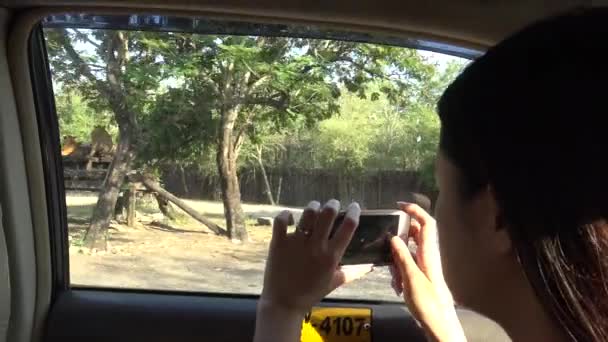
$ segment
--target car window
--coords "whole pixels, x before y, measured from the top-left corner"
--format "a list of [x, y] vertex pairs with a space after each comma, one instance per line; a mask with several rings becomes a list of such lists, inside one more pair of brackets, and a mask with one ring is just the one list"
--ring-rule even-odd
[[[43, 24], [60, 133], [67, 209], [71, 286], [80, 286], [229, 293], [260, 294], [273, 217], [282, 210], [291, 210], [297, 220], [309, 200], [339, 199], [344, 205], [357, 200], [364, 209], [392, 209], [399, 200], [420, 202], [428, 207], [438, 192], [432, 175], [440, 127], [434, 104], [444, 89], [466, 64], [467, 59], [387, 44], [404, 42], [396, 39], [370, 43], [373, 37], [342, 34], [306, 27], [290, 27], [153, 16], [100, 17], [79, 14], [47, 17]], [[334, 292], [333, 297], [381, 300], [398, 300], [390, 287], [390, 276], [386, 267], [379, 267], [371, 274]]]

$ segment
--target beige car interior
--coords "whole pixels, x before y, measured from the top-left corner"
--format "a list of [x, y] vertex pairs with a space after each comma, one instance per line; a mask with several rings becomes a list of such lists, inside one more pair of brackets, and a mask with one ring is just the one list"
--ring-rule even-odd
[[603, 5], [608, 1], [562, 0], [522, 0], [504, 1], [494, 0], [370, 1], [322, 1], [268, 0], [250, 1], [228, 0], [185, 0], [73, 1], [0, 0], [0, 219], [0, 341], [36, 341], [41, 339], [45, 319], [51, 300], [51, 265], [47, 209], [41, 152], [28, 61], [27, 41], [31, 30], [41, 18], [49, 14], [71, 11], [117, 13], [140, 12], [235, 19], [267, 23], [303, 23], [360, 32], [389, 34], [397, 37], [420, 38], [483, 50], [524, 25], [534, 20], [570, 9]]

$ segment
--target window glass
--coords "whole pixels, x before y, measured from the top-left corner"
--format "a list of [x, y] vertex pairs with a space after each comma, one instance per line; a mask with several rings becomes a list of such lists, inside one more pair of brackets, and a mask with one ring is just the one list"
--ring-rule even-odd
[[[62, 144], [70, 249], [70, 274], [72, 285], [106, 287], [259, 294], [274, 215], [287, 208], [298, 218], [308, 201], [338, 198], [344, 205], [357, 200], [364, 209], [393, 209], [397, 200], [432, 200], [436, 194], [433, 169], [439, 133], [439, 122], [434, 110], [439, 95], [466, 63], [466, 59], [401, 47], [314, 37], [304, 34], [299, 37], [279, 37], [257, 24], [243, 28], [249, 32], [186, 33], [170, 29], [180, 21], [159, 16], [129, 16], [113, 24], [117, 29], [91, 28], [78, 22], [85, 19], [100, 25], [106, 22], [100, 16], [55, 16], [45, 19], [44, 28]], [[390, 287], [390, 276], [386, 267], [378, 267], [373, 273], [332, 293], [332, 297], [397, 300]]]

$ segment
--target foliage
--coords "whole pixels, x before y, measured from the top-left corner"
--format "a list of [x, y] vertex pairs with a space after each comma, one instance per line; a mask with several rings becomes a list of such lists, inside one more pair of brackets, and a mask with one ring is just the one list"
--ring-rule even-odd
[[[428, 64], [413, 50], [369, 44], [315, 40], [259, 37], [211, 36], [172, 34], [169, 39], [155, 44], [173, 83], [159, 98], [150, 115], [150, 130], [164, 144], [152, 145], [146, 155], [169, 156], [183, 160], [190, 160], [208, 146], [217, 142], [219, 121], [223, 111], [238, 107], [239, 113], [235, 125], [235, 138], [246, 136], [255, 144], [259, 137], [281, 131], [314, 126], [316, 122], [327, 119], [339, 111], [339, 97], [345, 91], [374, 100], [382, 96], [402, 107], [410, 106], [423, 91], [424, 86], [434, 75], [434, 68]], [[377, 78], [389, 81], [370, 93], [366, 87]], [[172, 137], [172, 142], [166, 145], [167, 137]]]
[[341, 99], [341, 110], [339, 115], [320, 123], [315, 134], [316, 138], [312, 142], [315, 154], [315, 158], [322, 168], [341, 170], [346, 173], [360, 172], [365, 169], [371, 153], [371, 143], [373, 128], [368, 121], [377, 110], [380, 101], [370, 101], [358, 97], [351, 93], [345, 93]]
[[[438, 139], [439, 123], [433, 107], [443, 90], [464, 66], [462, 62], [451, 62], [441, 69], [414, 50], [388, 46], [324, 40], [242, 36], [202, 35], [176, 33], [128, 31], [128, 62], [120, 81], [128, 99], [128, 108], [137, 114], [138, 134], [136, 166], [156, 170], [165, 165], [195, 166], [204, 174], [217, 174], [217, 152], [220, 147], [222, 120], [230, 110], [238, 110], [230, 137], [234, 143], [238, 166], [257, 165], [256, 152], [261, 149], [264, 162], [268, 167], [327, 168], [351, 173], [390, 169], [419, 171], [430, 183]], [[47, 43], [54, 77], [59, 89], [56, 99], [62, 133], [88, 139], [91, 126], [101, 122], [115, 128], [108, 97], [99, 92], [96, 82], [83, 76], [65, 56], [57, 30], [46, 29]], [[104, 30], [69, 30], [68, 35], [98, 80], [105, 79], [106, 65], [103, 57], [107, 49]], [[65, 89], [79, 89], [70, 93]]]
[[46, 28], [45, 33], [48, 53], [55, 84], [60, 84], [62, 89], [77, 89], [86, 101], [88, 106], [99, 111], [111, 111], [112, 101], [116, 100], [115, 96], [108, 96], [111, 79], [108, 74], [111, 67], [109, 54], [115, 49], [113, 37], [119, 35], [127, 42], [125, 50], [114, 56], [117, 61], [124, 64], [124, 69], [120, 73], [121, 79], [115, 80], [122, 94], [128, 99], [125, 110], [137, 113], [145, 113], [149, 105], [154, 102], [154, 94], [157, 90], [159, 82], [163, 77], [163, 62], [157, 59], [152, 46], [147, 44], [149, 36], [153, 36], [160, 40], [165, 33], [156, 33], [132, 31], [60, 29], [50, 29]]
[[391, 105], [386, 97], [382, 96], [376, 101], [366, 100], [349, 93], [342, 95], [340, 115], [319, 123], [317, 129], [308, 134], [317, 137], [308, 143], [313, 145], [315, 167], [338, 170], [350, 173], [372, 172], [376, 170], [413, 170], [430, 174], [424, 177], [428, 182], [432, 180], [432, 166], [434, 162], [439, 136], [439, 121], [434, 111], [427, 107], [419, 106], [411, 106], [408, 112], [400, 112], [396, 106]]
[[74, 91], [66, 92], [61, 91], [55, 95], [55, 102], [60, 131], [63, 136], [74, 136], [80, 142], [89, 142], [91, 132], [95, 126], [103, 126], [115, 138], [118, 130], [110, 112], [106, 111], [97, 111], [78, 93]]

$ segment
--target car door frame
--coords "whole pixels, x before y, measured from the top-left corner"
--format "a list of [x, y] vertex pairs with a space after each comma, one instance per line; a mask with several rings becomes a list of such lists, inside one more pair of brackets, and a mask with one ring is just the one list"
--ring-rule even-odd
[[[71, 287], [69, 283], [69, 264], [66, 209], [58, 130], [53, 97], [47, 96], [52, 89], [43, 38], [39, 29], [39, 21], [47, 15], [71, 12], [95, 12], [111, 14], [128, 14], [134, 11], [128, 8], [46, 8], [24, 11], [12, 21], [7, 51], [8, 63], [6, 71], [10, 71], [15, 100], [11, 125], [3, 127], [3, 132], [12, 129], [11, 141], [3, 141], [1, 166], [12, 174], [2, 181], [14, 184], [1, 195], [12, 203], [5, 213], [5, 221], [11, 224], [7, 238], [11, 267], [12, 311], [10, 341], [51, 340], [90, 337], [90, 333], [115, 340], [123, 337], [128, 340], [145, 336], [153, 340], [170, 340], [176, 331], [187, 331], [181, 338], [196, 340], [207, 335], [217, 337], [226, 334], [226, 341], [235, 340], [252, 334], [257, 296], [230, 294], [188, 293], [176, 291], [162, 291], [118, 289], [95, 289]], [[398, 316], [413, 334], [401, 334], [378, 324], [374, 333], [376, 338], [421, 338], [415, 322], [403, 305], [370, 301], [328, 300], [322, 305], [371, 307], [378, 312], [386, 313], [387, 320], [378, 321], [387, 323]], [[159, 14], [197, 16], [246, 21], [260, 19], [255, 17], [222, 15], [214, 13], [157, 10]], [[139, 322], [134, 330], [122, 325], [128, 319]], [[114, 323], [115, 331], [109, 332], [100, 322]], [[209, 322], [206, 328], [197, 329], [197, 322]], [[13, 146], [16, 151], [11, 153], [6, 146]], [[127, 316], [116, 315], [121, 312]]]

